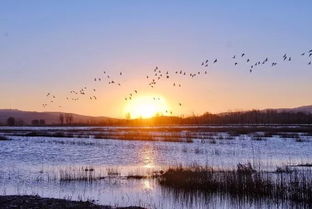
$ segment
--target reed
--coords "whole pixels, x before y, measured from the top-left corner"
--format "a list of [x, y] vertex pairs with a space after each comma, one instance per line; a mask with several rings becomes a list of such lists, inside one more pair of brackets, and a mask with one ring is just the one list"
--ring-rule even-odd
[[195, 194], [199, 192], [211, 194], [212, 193], [226, 194], [233, 197], [258, 199], [261, 198], [267, 198], [278, 201], [292, 201], [310, 204], [312, 204], [312, 171], [307, 171], [279, 172], [255, 171], [250, 164], [245, 165], [239, 164], [236, 170], [217, 170], [207, 167], [201, 167], [197, 166], [189, 168], [178, 167], [167, 170], [159, 179], [159, 183], [163, 186], [176, 192], [187, 193], [193, 193]]
[[59, 181], [64, 183], [65, 182], [71, 182], [75, 181], [91, 183], [95, 181], [101, 180], [105, 178], [106, 176], [101, 173], [96, 173], [94, 168], [90, 167], [82, 167], [78, 169], [76, 168], [70, 168], [60, 169], [59, 172]]

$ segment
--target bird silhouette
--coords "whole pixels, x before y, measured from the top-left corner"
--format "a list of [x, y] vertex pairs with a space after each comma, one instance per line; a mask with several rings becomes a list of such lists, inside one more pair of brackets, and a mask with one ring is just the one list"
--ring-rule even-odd
[[287, 54], [284, 54], [283, 57], [284, 62], [287, 58]]

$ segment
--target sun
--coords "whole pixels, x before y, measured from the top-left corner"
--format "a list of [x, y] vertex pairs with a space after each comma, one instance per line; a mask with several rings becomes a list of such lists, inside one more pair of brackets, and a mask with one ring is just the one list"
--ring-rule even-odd
[[169, 108], [164, 98], [160, 96], [138, 96], [140, 97], [135, 97], [128, 101], [125, 106], [124, 110], [126, 115], [128, 115], [132, 118], [149, 118], [158, 115], [165, 115], [169, 112]]

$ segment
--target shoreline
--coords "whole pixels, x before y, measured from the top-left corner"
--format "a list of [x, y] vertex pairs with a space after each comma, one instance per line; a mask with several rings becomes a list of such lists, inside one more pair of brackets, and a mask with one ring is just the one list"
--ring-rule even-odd
[[45, 198], [43, 198], [39, 196], [17, 195], [10, 195], [6, 196], [0, 196], [0, 208], [3, 209], [17, 209], [15, 208], [23, 209], [30, 209], [28, 208], [35, 209], [90, 209], [146, 209], [144, 208], [135, 206], [121, 207], [117, 207], [98, 205], [88, 201], [75, 201], [63, 199]]

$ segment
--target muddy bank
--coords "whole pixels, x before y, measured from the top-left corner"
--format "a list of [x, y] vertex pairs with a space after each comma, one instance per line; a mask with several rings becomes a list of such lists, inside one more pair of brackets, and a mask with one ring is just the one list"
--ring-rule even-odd
[[143, 209], [145, 208], [137, 207], [119, 207], [117, 208], [109, 206], [104, 206], [96, 205], [90, 202], [73, 201], [60, 199], [44, 198], [42, 198], [38, 196], [0, 196], [0, 208], [3, 209]]

